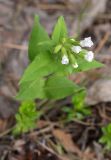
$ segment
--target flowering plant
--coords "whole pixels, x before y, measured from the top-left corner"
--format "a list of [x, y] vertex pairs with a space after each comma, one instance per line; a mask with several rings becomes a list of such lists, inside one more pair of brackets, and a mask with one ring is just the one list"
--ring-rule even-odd
[[67, 78], [71, 74], [72, 74], [83, 71], [86, 71], [93, 68], [101, 67], [103, 65], [95, 60], [94, 59], [94, 54], [92, 51], [88, 51], [86, 48], [93, 46], [93, 41], [92, 43], [91, 37], [88, 37], [80, 41], [79, 41], [73, 37], [69, 37], [67, 32], [67, 28], [63, 17], [61, 16], [58, 20], [53, 30], [51, 38], [49, 37], [47, 33], [41, 25], [38, 16], [35, 16], [35, 20], [33, 28], [31, 34], [29, 44], [28, 54], [29, 54], [30, 63], [23, 76], [19, 83], [20, 85], [20, 90], [17, 96], [17, 99], [22, 100], [33, 100], [37, 98], [42, 99], [55, 99], [53, 100], [61, 99], [74, 94], [82, 89], [83, 89]]
[[[53, 99], [51, 100], [57, 100], [62, 99], [68, 96], [74, 97], [75, 93], [79, 93], [73, 101], [76, 106], [74, 113], [78, 112], [78, 117], [82, 117], [90, 112], [84, 106], [84, 92], [80, 92], [85, 88], [79, 86], [73, 82], [67, 77], [72, 74], [83, 71], [86, 71], [93, 68], [101, 67], [103, 65], [95, 60], [94, 59], [94, 53], [85, 49], [92, 46], [93, 44], [91, 37], [88, 37], [80, 41], [79, 41], [73, 37], [69, 37], [67, 32], [67, 28], [63, 17], [61, 16], [58, 20], [54, 28], [51, 38], [49, 37], [47, 33], [41, 25], [38, 16], [35, 16], [35, 20], [33, 28], [30, 36], [28, 52], [30, 63], [25, 71], [23, 76], [19, 83], [20, 87], [20, 90], [16, 98], [20, 100], [25, 102], [20, 106], [19, 113], [17, 113], [16, 118], [17, 123], [13, 133], [25, 132], [31, 129], [35, 126], [35, 121], [41, 116], [41, 111], [37, 115], [35, 107], [37, 106], [32, 102], [36, 99], [47, 100]], [[67, 110], [69, 117], [68, 119], [72, 118], [72, 111]]]

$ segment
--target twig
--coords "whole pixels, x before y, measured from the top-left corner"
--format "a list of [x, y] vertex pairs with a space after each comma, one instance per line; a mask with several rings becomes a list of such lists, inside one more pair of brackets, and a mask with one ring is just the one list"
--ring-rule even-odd
[[49, 152], [51, 153], [59, 158], [59, 160], [64, 160], [66, 158], [67, 160], [69, 160], [68, 156], [67, 158], [65, 157], [65, 158], [62, 156], [58, 153], [57, 153], [53, 150], [44, 144], [39, 142], [39, 146], [40, 145]]
[[63, 4], [49, 4], [46, 3], [42, 4], [37, 4], [36, 6], [41, 9], [44, 10], [60, 10], [73, 9], [74, 11], [74, 4], [73, 3]]
[[19, 45], [15, 44], [5, 43], [1, 45], [2, 47], [7, 48], [13, 49], [24, 50], [28, 50], [28, 47], [26, 46]]
[[110, 35], [110, 33], [108, 32], [106, 32], [103, 38], [100, 42], [96, 49], [95, 48], [95, 53], [101, 52], [100, 51], [103, 47], [108, 39]]
[[37, 136], [41, 134], [45, 134], [43, 133], [48, 132], [52, 130], [54, 126], [54, 124], [51, 125], [45, 128], [41, 129], [38, 131], [37, 131], [30, 133], [30, 136]]
[[106, 111], [106, 110], [103, 106], [102, 110], [101, 108], [98, 108], [100, 116], [104, 119], [110, 121], [111, 121], [111, 118], [107, 116]]
[[40, 108], [46, 105], [49, 101], [48, 100], [45, 100], [38, 102], [39, 109]]
[[106, 20], [111, 20], [111, 14], [107, 14], [103, 13], [105, 14], [99, 14], [97, 17], [97, 19], [104, 19], [102, 20], [106, 19], [104, 20], [108, 19]]
[[11, 132], [15, 126], [12, 127], [8, 129], [2, 133], [0, 134], [0, 138], [1, 138]]
[[48, 9], [55, 10], [60, 9], [60, 10], [64, 9], [62, 10], [66, 9], [66, 6], [65, 5], [55, 4], [37, 4], [37, 7], [44, 10], [50, 10]]
[[[74, 119], [73, 121], [82, 125], [87, 126], [92, 126], [93, 125], [94, 126], [96, 124], [86, 122], [81, 121], [77, 119]], [[103, 126], [103, 123], [99, 123], [98, 125], [97, 123], [96, 126]]]

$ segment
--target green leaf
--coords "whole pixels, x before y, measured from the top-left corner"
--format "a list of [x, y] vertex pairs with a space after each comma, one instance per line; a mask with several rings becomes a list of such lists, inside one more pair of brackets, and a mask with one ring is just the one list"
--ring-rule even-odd
[[48, 76], [51, 74], [57, 72], [55, 73], [67, 75], [68, 71], [69, 73], [69, 67], [71, 66], [62, 65], [60, 59], [57, 59], [53, 56], [55, 55], [50, 54], [50, 52], [46, 52], [46, 53], [43, 54], [43, 53], [40, 54], [36, 56], [36, 57], [28, 67], [25, 71], [23, 75], [21, 80], [20, 80], [19, 84], [21, 84], [28, 81], [32, 81], [39, 78], [43, 77]]
[[37, 55], [33, 62], [30, 64], [24, 73], [24, 74], [20, 82], [19, 82], [20, 84], [25, 82], [34, 80], [48, 75], [52, 73], [57, 69], [57, 65], [55, 64], [54, 59], [52, 55], [50, 53], [46, 52], [46, 53]]
[[91, 61], [93, 62], [88, 62], [83, 59], [79, 59], [77, 60], [78, 64], [79, 67], [73, 70], [76, 72], [85, 71], [86, 71], [91, 69], [103, 67], [104, 65], [101, 63], [95, 60]]
[[71, 81], [65, 77], [61, 76], [54, 75], [52, 76], [47, 80], [44, 88], [47, 96], [49, 99], [61, 99], [71, 95], [80, 90], [81, 88], [79, 87]]
[[32, 81], [28, 81], [21, 84], [20, 86], [20, 90], [17, 96], [15, 97], [19, 100], [35, 100], [33, 99], [38, 98], [42, 99], [46, 97], [45, 96], [43, 88], [45, 83], [45, 81], [42, 77], [41, 79], [36, 79]]
[[63, 17], [62, 16], [60, 17], [59, 18], [54, 28], [54, 30], [52, 34], [52, 40], [55, 45], [57, 45], [61, 40], [62, 39], [66, 37], [67, 37], [67, 28]]
[[44, 29], [39, 22], [39, 20], [38, 16], [35, 16], [34, 24], [31, 34], [29, 42], [29, 46], [28, 50], [29, 58], [31, 61], [36, 57], [36, 55], [45, 50], [45, 51], [50, 49], [51, 44], [50, 41], [49, 37], [47, 33]]

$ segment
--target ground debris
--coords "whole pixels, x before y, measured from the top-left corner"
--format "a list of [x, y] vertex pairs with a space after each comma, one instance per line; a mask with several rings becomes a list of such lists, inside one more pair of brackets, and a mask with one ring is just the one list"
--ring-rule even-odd
[[86, 104], [87, 103], [90, 105], [99, 104], [97, 103], [104, 102], [111, 102], [111, 80], [109, 79], [101, 79], [99, 80], [98, 80], [90, 87], [88, 91], [88, 95], [86, 100]]

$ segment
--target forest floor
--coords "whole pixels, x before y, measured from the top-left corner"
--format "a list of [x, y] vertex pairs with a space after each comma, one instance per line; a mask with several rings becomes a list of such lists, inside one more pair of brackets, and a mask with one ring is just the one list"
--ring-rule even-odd
[[[1, 0], [0, 3], [0, 47], [0, 119], [0, 160], [111, 160], [111, 152], [104, 152], [104, 146], [99, 143], [99, 140], [102, 134], [101, 131], [101, 127], [111, 122], [111, 0], [101, 0], [99, 4], [97, 0], [30, 0]], [[63, 15], [67, 23], [70, 35], [77, 33], [79, 32], [80, 38], [91, 36], [95, 44], [93, 49], [95, 53], [95, 58], [106, 65], [99, 69], [94, 69], [90, 71], [71, 76], [73, 77], [70, 78], [78, 83], [85, 82], [88, 94], [86, 100], [87, 104], [91, 107], [93, 113], [89, 116], [86, 116], [82, 121], [75, 119], [69, 122], [62, 122], [61, 117], [63, 118], [67, 115], [63, 112], [63, 107], [66, 106], [70, 107], [71, 105], [70, 99], [55, 102], [56, 107], [48, 110], [46, 112], [37, 123], [36, 129], [20, 136], [16, 138], [11, 134], [10, 130], [13, 126], [15, 122], [14, 116], [18, 109], [19, 103], [14, 98], [19, 88], [18, 83], [24, 71], [28, 64], [28, 58], [27, 49], [29, 37], [33, 23], [34, 16], [35, 14], [39, 15], [42, 23], [50, 35], [58, 16]]]

